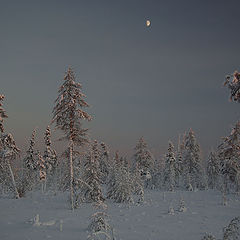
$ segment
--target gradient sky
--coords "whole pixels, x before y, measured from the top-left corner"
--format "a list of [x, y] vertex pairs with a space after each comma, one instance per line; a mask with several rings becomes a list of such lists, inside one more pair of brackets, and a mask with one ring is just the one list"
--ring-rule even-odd
[[[87, 101], [91, 106], [89, 111], [95, 119], [85, 126], [90, 128], [91, 136], [107, 143], [114, 149], [119, 149], [123, 152], [131, 152], [138, 138], [144, 136], [150, 147], [156, 155], [165, 152], [170, 138], [175, 144], [179, 135], [192, 127], [205, 153], [219, 144], [221, 137], [229, 134], [230, 128], [239, 118], [240, 113], [239, 104], [229, 102], [229, 91], [222, 86], [225, 75], [239, 69], [240, 37], [240, 22], [239, 17], [240, 1], [222, 0], [181, 1], [139, 0], [88, 0], [28, 1], [0, 0], [0, 92], [6, 96], [5, 105], [9, 118], [6, 122], [6, 129], [13, 133], [18, 145], [25, 151], [28, 144], [28, 140], [34, 127], [39, 126], [38, 137], [40, 146], [44, 130], [50, 121], [58, 87], [62, 84], [64, 72], [69, 65], [73, 67], [87, 97]], [[145, 24], [146, 19], [151, 19], [151, 27], [147, 28]]]

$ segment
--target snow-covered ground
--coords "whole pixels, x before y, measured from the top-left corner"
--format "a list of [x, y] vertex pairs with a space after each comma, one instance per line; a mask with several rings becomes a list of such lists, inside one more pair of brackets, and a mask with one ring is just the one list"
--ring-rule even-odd
[[[187, 192], [177, 191], [172, 193], [153, 190], [145, 193], [145, 201], [142, 205], [138, 206], [134, 204], [128, 206], [107, 201], [111, 224], [115, 230], [115, 235], [117, 240], [175, 240], [179, 239], [184, 240], [201, 240], [205, 232], [212, 233], [217, 239], [222, 237], [222, 228], [228, 224], [232, 218], [240, 215], [240, 195], [227, 195], [228, 201], [227, 206], [223, 206], [220, 192], [208, 190], [209, 191]], [[91, 204], [83, 204], [73, 212], [69, 208], [67, 193], [59, 193], [55, 195], [51, 193], [43, 194], [39, 192], [29, 194], [26, 198], [18, 199], [0, 198], [0, 240], [39, 240], [45, 239], [68, 240], [86, 240], [88, 235], [87, 228], [89, 223], [90, 217], [94, 210]], [[31, 219], [32, 219], [39, 213], [40, 221], [51, 226], [33, 226]], [[178, 212], [180, 198], [184, 199], [187, 212]], [[171, 205], [174, 209], [176, 214], [172, 215], [168, 214], [168, 210]], [[57, 221], [53, 226], [51, 221], [52, 220]], [[62, 220], [62, 231], [59, 230]]]

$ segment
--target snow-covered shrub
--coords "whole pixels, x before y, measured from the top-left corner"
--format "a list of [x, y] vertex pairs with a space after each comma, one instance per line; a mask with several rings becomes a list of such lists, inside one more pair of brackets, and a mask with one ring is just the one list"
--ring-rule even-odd
[[88, 236], [88, 240], [98, 240], [96, 239], [104, 240], [108, 240], [112, 239], [111, 234], [111, 227], [109, 224], [109, 217], [106, 212], [108, 206], [101, 201], [99, 201], [93, 205], [96, 210], [95, 212], [91, 217], [91, 221], [88, 228], [90, 232], [90, 235]]
[[216, 240], [216, 239], [213, 235], [209, 234], [207, 234], [201, 239], [204, 240]]
[[239, 240], [240, 238], [240, 217], [235, 217], [237, 218], [232, 219], [228, 226], [226, 226], [223, 230], [223, 240]]

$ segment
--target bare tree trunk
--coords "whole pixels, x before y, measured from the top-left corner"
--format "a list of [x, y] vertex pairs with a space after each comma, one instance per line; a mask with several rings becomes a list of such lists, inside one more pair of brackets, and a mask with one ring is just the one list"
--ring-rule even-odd
[[73, 142], [71, 138], [70, 143], [69, 149], [70, 151], [70, 159], [69, 157], [70, 165], [70, 197], [71, 205], [71, 209], [74, 210], [73, 194], [73, 161], [72, 154], [73, 156], [72, 152], [73, 148]]
[[19, 199], [20, 198], [17, 188], [16, 183], [12, 169], [11, 165], [10, 164], [9, 159], [7, 159], [7, 165], [8, 165], [12, 180], [12, 182], [15, 192], [16, 198]]

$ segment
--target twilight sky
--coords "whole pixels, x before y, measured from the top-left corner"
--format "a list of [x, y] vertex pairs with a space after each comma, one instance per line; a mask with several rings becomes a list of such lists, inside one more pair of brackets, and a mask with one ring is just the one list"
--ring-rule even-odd
[[[92, 107], [88, 110], [95, 119], [83, 126], [89, 127], [91, 136], [107, 143], [114, 149], [130, 153], [139, 137], [144, 136], [150, 147], [156, 155], [164, 152], [170, 139], [176, 144], [178, 136], [191, 127], [195, 132], [205, 153], [218, 145], [221, 137], [229, 134], [230, 128], [239, 118], [240, 113], [239, 104], [229, 102], [229, 91], [222, 87], [225, 75], [239, 69], [240, 37], [240, 22], [239, 17], [240, 1], [227, 0], [203, 0], [199, 1], [185, 0], [180, 1], [140, 0], [68, 0], [34, 1], [0, 0], [0, 92], [6, 96], [5, 105], [9, 118], [6, 122], [6, 129], [13, 133], [17, 143], [24, 151], [28, 144], [28, 140], [34, 127], [39, 126], [38, 139], [42, 142], [43, 132], [50, 121], [58, 87], [62, 84], [64, 72], [69, 65], [73, 67], [87, 97], [87, 101]], [[151, 27], [147, 28], [145, 24], [146, 19], [151, 19]]]

